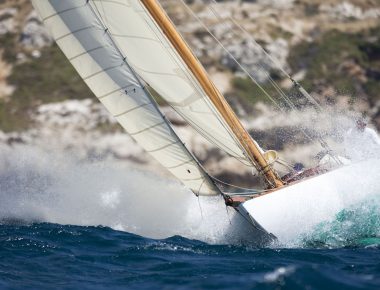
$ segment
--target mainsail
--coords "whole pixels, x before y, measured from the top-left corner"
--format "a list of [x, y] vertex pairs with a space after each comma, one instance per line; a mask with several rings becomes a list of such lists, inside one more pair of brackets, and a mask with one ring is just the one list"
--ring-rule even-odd
[[[108, 15], [107, 28], [104, 21], [106, 14], [100, 17], [96, 6], [85, 0], [31, 0], [34, 6], [45, 24], [61, 49], [86, 83], [99, 99], [124, 128], [130, 136], [184, 184], [195, 193], [201, 195], [211, 195], [220, 194], [218, 189], [194, 157], [185, 147], [168, 122], [158, 109], [156, 104], [133, 70], [137, 68], [140, 75], [141, 69], [136, 64], [131, 67], [137, 56], [145, 63], [144, 69], [149, 69], [149, 53], [157, 53], [157, 51], [148, 51], [153, 47], [140, 43], [134, 43], [133, 39], [141, 37], [141, 34], [130, 32], [130, 38], [126, 43], [131, 41], [136, 47], [128, 48], [120, 46], [120, 42], [115, 42], [118, 25], [129, 25], [138, 31], [140, 30], [141, 21], [135, 19], [131, 22], [119, 23], [119, 17], [127, 21], [131, 16], [128, 10], [130, 2], [136, 3], [136, 1], [101, 1], [116, 14]], [[202, 107], [190, 107], [198, 114], [199, 119], [202, 115]], [[173, 93], [178, 89], [175, 78], [171, 80]], [[133, 58], [126, 58], [125, 50]], [[123, 30], [122, 35], [128, 36]], [[153, 72], [155, 66], [150, 68]], [[186, 98], [181, 100], [186, 103]], [[159, 82], [160, 78], [153, 82]]]
[[111, 1], [105, 0], [92, 0], [92, 4], [115, 41], [126, 56], [133, 69], [160, 94], [184, 119], [200, 133], [213, 143], [240, 161], [250, 166], [255, 166], [266, 180], [270, 187], [282, 187], [282, 182], [262, 155], [258, 147], [244, 128], [228, 104], [215, 86], [210, 80], [204, 69], [170, 21], [157, 0], [130, 0], [126, 1], [116, 0]]
[[211, 142], [229, 154], [247, 165], [252, 166], [241, 145], [234, 134], [213, 104], [190, 70], [176, 50], [168, 40], [140, 0], [96, 0], [89, 2], [94, 8], [130, 64], [140, 77], [146, 82], [196, 130]]

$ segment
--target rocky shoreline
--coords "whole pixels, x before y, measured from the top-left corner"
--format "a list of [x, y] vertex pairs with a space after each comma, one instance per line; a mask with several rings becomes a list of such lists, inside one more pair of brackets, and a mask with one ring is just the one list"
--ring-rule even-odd
[[[70, 100], [58, 103], [45, 104], [38, 107], [32, 117], [33, 125], [29, 130], [5, 133], [0, 131], [0, 154], [8, 154], [9, 150], [27, 150], [37, 147], [39, 151], [49, 153], [54, 152], [66, 154], [79, 162], [84, 161], [108, 161], [117, 162], [134, 168], [151, 171], [170, 178], [170, 174], [162, 169], [156, 161], [141, 149], [122, 129], [113, 118], [97, 100], [89, 99], [82, 100]], [[245, 126], [264, 148], [278, 150], [280, 157], [290, 163], [301, 162], [307, 166], [315, 166], [314, 156], [322, 149], [318, 143], [305, 139], [300, 128], [304, 129], [312, 136], [324, 132], [329, 140], [339, 143], [339, 135], [350, 125], [350, 116], [343, 115], [332, 117], [332, 113], [317, 115], [311, 111], [293, 112], [284, 115], [263, 104], [258, 104], [257, 109], [257, 117], [250, 120], [242, 120]], [[163, 112], [172, 123], [176, 131], [188, 148], [192, 151], [211, 174], [216, 177], [232, 183], [248, 186], [257, 179], [254, 172], [236, 160], [228, 156], [206, 140], [183, 122], [175, 112], [168, 108], [163, 108]], [[319, 124], [315, 123], [316, 119], [320, 120]], [[286, 169], [279, 167], [280, 172]]]

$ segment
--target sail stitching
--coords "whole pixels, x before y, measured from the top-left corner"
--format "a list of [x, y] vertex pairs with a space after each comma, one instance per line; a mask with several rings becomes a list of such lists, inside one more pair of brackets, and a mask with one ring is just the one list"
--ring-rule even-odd
[[175, 141], [164, 146], [156, 149], [147, 151], [148, 153], [152, 153], [160, 151], [169, 147], [176, 144], [181, 143], [181, 142], [177, 140], [178, 141]]
[[133, 35], [119, 34], [112, 33], [111, 35], [115, 37], [125, 38], [129, 38], [140, 39], [147, 40], [159, 43], [161, 42], [159, 41], [158, 40], [147, 37], [135, 36]]
[[71, 35], [73, 35], [79, 32], [84, 31], [88, 29], [94, 28], [93, 27], [93, 25], [86, 27], [73, 31], [71, 31], [71, 32], [61, 36], [55, 39], [55, 41], [59, 41]]
[[180, 180], [187, 181], [191, 181], [202, 180], [205, 178], [201, 176], [202, 177], [194, 178], [186, 179], [182, 179]]
[[77, 55], [70, 58], [69, 57], [69, 61], [71, 61], [75, 60], [75, 59], [87, 54], [88, 54], [97, 50], [108, 48], [105, 46], [98, 46], [100, 47], [96, 47], [92, 49], [85, 51]]
[[106, 72], [113, 69], [117, 68], [123, 65], [124, 64], [120, 64], [118, 65], [117, 65], [110, 67], [107, 68], [94, 73], [90, 75], [83, 78], [84, 81], [85, 79], [85, 81], [91, 78], [104, 72]]
[[175, 166], [165, 167], [166, 168], [170, 170], [171, 169], [175, 169], [184, 165], [194, 162], [194, 161], [190, 159], [190, 160], [183, 162]]
[[142, 133], [150, 130], [157, 127], [162, 125], [167, 123], [164, 121], [153, 125], [149, 127], [133, 133], [128, 133], [132, 136], [135, 136]]
[[65, 9], [61, 11], [57, 11], [57, 12], [42, 19], [44, 21], [48, 20], [48, 19], [53, 17], [56, 16], [60, 15], [66, 12], [74, 10], [80, 8], [84, 7], [84, 5], [80, 6], [72, 7], [71, 8]]
[[136, 70], [142, 71], [150, 74], [160, 75], [164, 75], [178, 77], [178, 75], [173, 73], [161, 72], [157, 72], [144, 69], [138, 66], [131, 61], [128, 62], [132, 63]]
[[140, 108], [143, 107], [150, 105], [152, 104], [150, 103], [147, 103], [140, 105], [131, 109], [129, 109], [119, 114], [113, 116], [116, 118], [120, 117], [124, 115]]

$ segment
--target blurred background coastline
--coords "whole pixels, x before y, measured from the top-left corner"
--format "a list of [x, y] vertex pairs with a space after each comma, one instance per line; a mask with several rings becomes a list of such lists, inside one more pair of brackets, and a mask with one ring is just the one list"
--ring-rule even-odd
[[[283, 0], [221, 1], [212, 7], [225, 19], [231, 16], [241, 25], [274, 57], [325, 107], [323, 114], [316, 114], [309, 107], [300, 105], [301, 112], [279, 113], [251, 81], [241, 73], [229, 54], [220, 48], [177, 0], [160, 0], [162, 4], [204, 65], [218, 87], [224, 94], [252, 135], [265, 148], [278, 150], [283, 159], [313, 165], [313, 157], [320, 149], [318, 144], [311, 143], [301, 137], [301, 125], [311, 134], [317, 130], [338, 145], [343, 132], [353, 125], [354, 119], [364, 115], [372, 127], [380, 129], [380, 2], [376, 0]], [[29, 0], [0, 0], [0, 154], [3, 159], [11, 150], [22, 150], [26, 147], [34, 147], [47, 152], [67, 152], [79, 160], [114, 161], [138, 168], [161, 172], [160, 167], [139, 148], [121, 129], [92, 94], [54, 43], [34, 11]], [[271, 87], [266, 87], [266, 78], [259, 68], [264, 65], [271, 73], [275, 68], [265, 60], [264, 54], [250, 43], [243, 33], [234, 33], [233, 28], [213, 15], [207, 8], [207, 1], [193, 0], [188, 2], [196, 13], [239, 62], [271, 93]], [[228, 181], [245, 185], [252, 178], [251, 172], [224, 155], [191, 129], [157, 97], [162, 109], [175, 126], [183, 140], [213, 175]], [[290, 91], [292, 85], [289, 80], [273, 72], [272, 77], [278, 82], [283, 90]]]

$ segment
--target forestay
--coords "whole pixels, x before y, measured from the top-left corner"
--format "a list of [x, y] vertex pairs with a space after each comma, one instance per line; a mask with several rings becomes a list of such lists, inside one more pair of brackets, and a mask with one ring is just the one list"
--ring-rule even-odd
[[[130, 135], [139, 144], [174, 175], [196, 194], [205, 195], [214, 195], [220, 192], [191, 154], [184, 146], [141, 83], [128, 63], [117, 45], [110, 36], [108, 30], [96, 14], [93, 6], [87, 0], [32, 0], [33, 4], [59, 46], [83, 79], [93, 92]], [[109, 1], [124, 7], [127, 1]], [[140, 23], [128, 23], [136, 28]], [[113, 20], [120, 15], [114, 15]], [[129, 15], [123, 15], [124, 19]]]
[[238, 140], [205, 93], [190, 70], [167, 39], [163, 33], [156, 25], [150, 14], [146, 11], [140, 0], [96, 0], [90, 2], [111, 34], [116, 43], [128, 60], [128, 62], [143, 80], [145, 81], [165, 99], [186, 121], [208, 140], [247, 165], [252, 165], [244, 154], [244, 150]]

